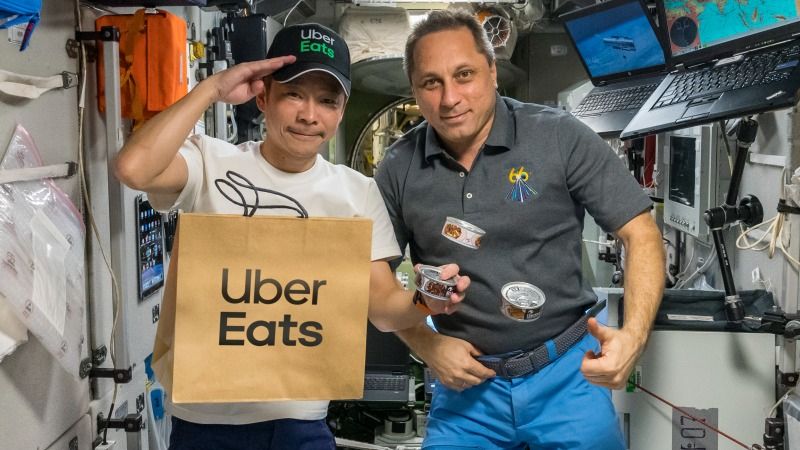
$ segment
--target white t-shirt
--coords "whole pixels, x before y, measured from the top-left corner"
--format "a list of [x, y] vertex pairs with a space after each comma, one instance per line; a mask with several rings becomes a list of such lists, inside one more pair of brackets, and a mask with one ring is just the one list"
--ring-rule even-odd
[[[163, 211], [177, 207], [185, 212], [243, 214], [243, 208], [232, 203], [221, 194], [214, 183], [216, 179], [226, 179], [226, 171], [233, 171], [247, 178], [256, 186], [277, 191], [292, 197], [302, 204], [310, 216], [347, 217], [364, 217], [373, 219], [372, 261], [396, 257], [401, 254], [384, 203], [374, 180], [345, 166], [331, 164], [318, 155], [313, 167], [302, 173], [286, 173], [270, 165], [260, 153], [260, 142], [247, 142], [237, 146], [203, 135], [195, 135], [188, 138], [180, 150], [188, 165], [188, 181], [182, 192], [177, 196], [149, 195], [148, 199], [155, 209]], [[206, 404], [167, 404], [167, 409], [172, 415], [191, 422], [210, 424], [243, 424], [287, 418], [307, 420], [323, 419], [327, 415], [328, 401], [280, 401], [275, 402]], [[259, 193], [259, 204], [294, 205], [288, 200], [271, 194]], [[293, 211], [286, 209], [259, 209], [257, 215], [298, 215]], [[252, 191], [240, 188], [251, 206], [255, 200]], [[225, 192], [234, 199], [239, 197], [228, 188]]]

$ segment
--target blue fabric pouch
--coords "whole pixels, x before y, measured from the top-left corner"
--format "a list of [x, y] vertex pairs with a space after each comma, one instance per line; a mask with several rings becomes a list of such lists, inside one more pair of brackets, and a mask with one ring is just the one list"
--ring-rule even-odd
[[20, 52], [26, 49], [30, 40], [32, 33], [40, 18], [40, 12], [42, 4], [41, 0], [0, 0], [0, 29], [4, 29], [18, 24], [27, 23], [27, 25], [20, 48]]

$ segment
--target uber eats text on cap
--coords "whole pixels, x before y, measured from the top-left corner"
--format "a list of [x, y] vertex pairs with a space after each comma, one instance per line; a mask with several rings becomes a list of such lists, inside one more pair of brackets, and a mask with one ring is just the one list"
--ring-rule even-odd
[[346, 95], [350, 96], [350, 55], [348, 46], [342, 37], [331, 29], [316, 23], [309, 23], [289, 26], [279, 31], [274, 37], [267, 54], [267, 58], [291, 55], [296, 56], [296, 61], [273, 73], [272, 78], [279, 82], [288, 82], [302, 75], [312, 71], [322, 71], [334, 77], [341, 85]]
[[[310, 51], [323, 53], [332, 59], [335, 59], [335, 50], [327, 45], [332, 45], [335, 39], [312, 28], [308, 28], [306, 29], [301, 29], [301, 38], [305, 40], [300, 40], [300, 51], [301, 53]], [[312, 42], [315, 40], [323, 42]]]

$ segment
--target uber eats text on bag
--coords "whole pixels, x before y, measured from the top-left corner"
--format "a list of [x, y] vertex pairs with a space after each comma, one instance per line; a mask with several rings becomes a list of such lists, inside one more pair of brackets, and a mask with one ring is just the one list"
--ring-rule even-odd
[[291, 400], [351, 399], [362, 397], [371, 250], [371, 220], [355, 218], [297, 218], [282, 216], [241, 216], [193, 213], [180, 215], [154, 350], [154, 369], [176, 403], [201, 403]]

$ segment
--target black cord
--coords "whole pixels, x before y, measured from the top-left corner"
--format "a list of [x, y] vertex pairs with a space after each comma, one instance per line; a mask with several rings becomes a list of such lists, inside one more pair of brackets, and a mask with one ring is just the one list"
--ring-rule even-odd
[[[300, 218], [308, 218], [309, 214], [302, 204], [292, 197], [277, 191], [272, 190], [255, 186], [250, 180], [238, 173], [233, 171], [227, 171], [226, 176], [229, 180], [221, 179], [216, 179], [215, 184], [221, 195], [234, 204], [243, 207], [244, 212], [243, 216], [252, 217], [258, 209], [287, 209], [295, 211]], [[293, 202], [296, 206], [282, 205], [260, 205], [259, 192], [263, 192], [281, 197]], [[255, 201], [254, 205], [248, 204], [242, 192], [236, 186], [252, 190], [255, 196]], [[232, 189], [238, 196], [241, 201], [238, 202], [226, 193], [220, 185], [224, 185]]]
[[[727, 121], [721, 120], [718, 123], [720, 130], [721, 138], [725, 146], [729, 162], [732, 156], [731, 149], [728, 139], [727, 130]], [[733, 170], [730, 167], [728, 168]]]
[[[107, 423], [104, 429], [103, 438], [103, 442], [102, 440], [103, 445], [106, 445], [107, 443], [108, 424]], [[107, 417], [107, 421], [111, 419], [114, 408], [114, 402], [112, 402], [110, 406], [109, 411]]]

